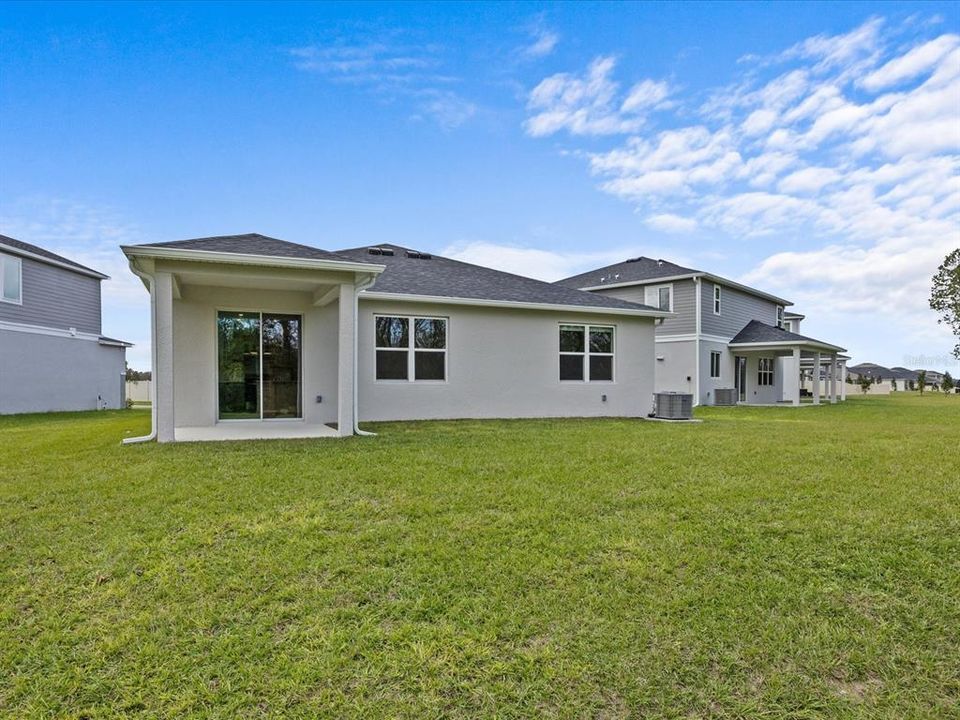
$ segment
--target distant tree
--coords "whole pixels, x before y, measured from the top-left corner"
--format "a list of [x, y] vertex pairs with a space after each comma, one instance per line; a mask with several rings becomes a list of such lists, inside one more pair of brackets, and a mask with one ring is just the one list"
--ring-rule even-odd
[[[938, 323], [946, 324], [957, 338], [960, 339], [960, 248], [949, 253], [933, 278], [929, 303], [931, 308], [941, 314]], [[953, 347], [953, 355], [960, 360], [960, 341]]]
[[941, 387], [943, 391], [948, 393], [952, 392], [955, 386], [955, 382], [949, 372], [945, 372], [941, 383]]
[[891, 390], [895, 392], [898, 388], [897, 387], [897, 382], [896, 378], [891, 378]]
[[861, 391], [864, 395], [868, 392], [874, 381], [870, 376], [865, 375], [861, 375], [858, 380]]
[[926, 382], [926, 371], [921, 369], [918, 373], [917, 382], [919, 387], [919, 391], [922, 396], [925, 388]]
[[126, 371], [126, 380], [131, 381], [136, 381], [151, 380], [151, 371], [140, 371], [134, 370], [127, 366]]
[[915, 384], [914, 380], [910, 379], [912, 380], [908, 380], [908, 388], [911, 392], [915, 390]]

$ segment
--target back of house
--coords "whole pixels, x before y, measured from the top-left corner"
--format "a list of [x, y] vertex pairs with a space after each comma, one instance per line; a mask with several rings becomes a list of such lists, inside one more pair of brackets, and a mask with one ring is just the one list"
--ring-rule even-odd
[[[656, 390], [692, 393], [697, 404], [715, 404], [731, 390], [737, 401], [749, 404], [799, 403], [804, 377], [823, 379], [825, 383], [842, 381], [843, 348], [798, 334], [803, 315], [786, 311], [792, 304], [789, 300], [710, 273], [659, 259], [637, 257], [558, 281], [559, 285], [655, 306], [673, 313], [656, 326]], [[821, 369], [814, 376], [814, 367]]]
[[101, 282], [108, 276], [40, 247], [0, 234], [0, 414], [115, 408], [124, 406], [125, 350], [130, 344], [101, 335]]

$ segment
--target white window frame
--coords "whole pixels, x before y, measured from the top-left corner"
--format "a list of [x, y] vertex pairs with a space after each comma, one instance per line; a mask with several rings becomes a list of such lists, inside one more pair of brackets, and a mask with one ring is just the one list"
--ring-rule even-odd
[[[586, 324], [579, 322], [562, 322], [558, 324], [557, 332], [558, 348], [561, 328], [572, 327], [580, 328], [584, 334], [584, 352], [564, 351], [558, 351], [557, 379], [562, 384], [583, 384], [587, 383], [596, 384], [613, 384], [616, 380], [616, 357], [617, 329], [616, 325]], [[579, 380], [572, 380], [560, 379], [559, 356], [581, 356], [583, 364], [583, 378]], [[611, 353], [590, 352], [589, 337], [591, 329], [606, 330], [611, 331]], [[590, 376], [590, 360], [592, 356], [611, 358], [611, 378], [607, 380], [593, 380]]]
[[713, 307], [713, 313], [718, 316], [721, 315], [722, 303], [722, 287], [718, 284], [714, 284]]
[[660, 290], [665, 289], [669, 290], [669, 305], [666, 311], [673, 312], [674, 293], [673, 292], [673, 284], [656, 285], [646, 286], [644, 296], [644, 304], [661, 309], [659, 299]]
[[[373, 378], [375, 383], [390, 384], [446, 384], [449, 380], [449, 363], [448, 352], [450, 344], [450, 318], [443, 316], [419, 315], [408, 315], [396, 313], [375, 313], [374, 317]], [[377, 318], [394, 318], [408, 320], [408, 344], [406, 348], [390, 348], [377, 346], [376, 327]], [[407, 379], [381, 379], [377, 377], [377, 354], [380, 351], [408, 352]], [[445, 348], [415, 348], [415, 320], [424, 320], [443, 321], [445, 325]], [[443, 380], [431, 379], [417, 380], [415, 376], [415, 352], [427, 352], [444, 353], [444, 376]]]
[[[0, 253], [0, 302], [17, 305], [22, 305], [23, 293], [23, 285], [22, 258], [12, 255], [4, 253]], [[18, 277], [18, 283], [19, 291], [17, 299], [9, 299], [4, 296], [4, 279], [6, 272], [5, 268], [6, 264], [16, 262]]]
[[774, 369], [775, 365], [774, 358], [770, 357], [762, 357], [758, 359], [758, 387], [770, 387], [774, 386]]
[[[718, 380], [721, 376], [722, 353], [719, 351], [710, 351], [710, 377]], [[714, 362], [716, 366], [716, 374], [714, 374]]]
[[778, 305], [776, 308], [776, 326], [782, 330], [784, 326], [784, 307]]

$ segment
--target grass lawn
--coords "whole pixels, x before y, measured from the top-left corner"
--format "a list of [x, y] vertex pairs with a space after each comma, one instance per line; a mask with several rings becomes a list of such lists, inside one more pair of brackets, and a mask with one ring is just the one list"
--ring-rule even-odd
[[378, 425], [379, 438], [120, 446], [120, 437], [147, 432], [150, 415], [145, 410], [0, 418], [0, 714], [11, 717], [561, 717], [960, 718], [960, 398], [900, 393], [817, 408], [701, 409], [699, 426], [612, 420], [441, 422]]

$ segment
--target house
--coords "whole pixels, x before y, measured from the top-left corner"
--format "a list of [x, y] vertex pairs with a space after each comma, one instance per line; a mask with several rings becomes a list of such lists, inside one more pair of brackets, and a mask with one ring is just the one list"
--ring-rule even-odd
[[844, 348], [800, 334], [800, 324], [805, 316], [785, 310], [792, 305], [788, 300], [710, 273], [685, 267], [660, 259], [638, 257], [557, 281], [560, 286], [654, 306], [672, 312], [656, 325], [656, 391], [692, 392], [696, 404], [716, 404], [718, 391], [732, 390], [739, 403], [764, 405], [784, 402], [800, 405], [802, 372], [807, 375], [814, 404], [825, 394], [834, 402], [845, 399]]
[[143, 280], [151, 295], [153, 346], [153, 434], [160, 441], [271, 437], [347, 436], [359, 431], [358, 422], [409, 419], [595, 416], [643, 416], [649, 413], [654, 385], [654, 322], [670, 314], [644, 304], [585, 292], [387, 244], [330, 252], [257, 234], [202, 238], [122, 247], [133, 272]]
[[125, 351], [131, 344], [101, 335], [101, 283], [107, 276], [39, 247], [0, 234], [0, 414], [116, 408], [125, 406]]

